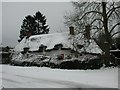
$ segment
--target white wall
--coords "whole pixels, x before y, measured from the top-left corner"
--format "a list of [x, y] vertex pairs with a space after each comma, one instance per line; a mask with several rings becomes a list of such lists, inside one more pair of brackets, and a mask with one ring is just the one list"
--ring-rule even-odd
[[[55, 55], [60, 54], [64, 54], [66, 57], [66, 55], [70, 55], [71, 54], [71, 50], [59, 50], [61, 51], [57, 50], [53, 50], [45, 52], [45, 54], [51, 57], [52, 58], [56, 57], [55, 56]], [[34, 54], [38, 54], [37, 55], [39, 54], [40, 55], [44, 54], [41, 52], [34, 52]]]

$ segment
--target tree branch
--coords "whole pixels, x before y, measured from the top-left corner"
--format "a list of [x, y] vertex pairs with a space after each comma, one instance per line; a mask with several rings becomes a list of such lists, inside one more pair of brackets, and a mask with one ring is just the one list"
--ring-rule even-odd
[[98, 42], [96, 38], [93, 38], [93, 39], [97, 44], [102, 51], [104, 52], [105, 51], [104, 48], [102, 48], [101, 44]]
[[112, 8], [106, 13], [108, 14], [112, 11], [116, 9], [120, 8], [120, 6], [116, 7], [115, 8], [113, 4], [113, 8]]
[[93, 26], [92, 30], [93, 29], [97, 29], [101, 30], [102, 28], [103, 27], [99, 28], [97, 26]]
[[107, 12], [108, 18], [109, 18], [114, 11], [119, 8], [120, 8], [120, 6], [116, 7], [114, 7]]
[[97, 11], [88, 11], [90, 12], [86, 12], [79, 20], [83, 19], [87, 14], [93, 13], [97, 13], [101, 15], [103, 15], [101, 12]]
[[98, 20], [102, 22], [103, 24], [103, 20], [99, 18], [94, 19], [91, 23], [92, 24], [96, 21]]
[[120, 31], [116, 32], [112, 35], [110, 36], [112, 37], [117, 34], [120, 33]]
[[120, 15], [115, 11], [115, 13], [120, 20]]
[[116, 24], [111, 28], [110, 33], [112, 33], [112, 32], [115, 28], [116, 26], [120, 25], [120, 22]]
[[103, 29], [101, 28], [96, 27], [98, 26], [93, 26], [92, 30], [93, 29], [97, 29], [98, 30], [94, 32], [92, 36], [93, 38], [94, 36], [98, 31], [99, 33], [99, 30]]
[[107, 6], [105, 7], [109, 10], [114, 7], [115, 3], [116, 2], [111, 2], [113, 3], [109, 6]]

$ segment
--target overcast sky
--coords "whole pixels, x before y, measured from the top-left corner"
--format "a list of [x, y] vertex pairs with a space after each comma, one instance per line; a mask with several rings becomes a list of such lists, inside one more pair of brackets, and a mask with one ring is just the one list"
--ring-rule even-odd
[[6, 46], [8, 45], [9, 46], [13, 46], [17, 45], [18, 42], [17, 42], [19, 35], [20, 27], [25, 16], [30, 15], [36, 14], [34, 13], [38, 11], [39, 11], [45, 15], [47, 19], [47, 23], [50, 27], [50, 33], [58, 32], [59, 31], [60, 33], [61, 29], [63, 31], [67, 31], [68, 29], [64, 24], [64, 20], [63, 16], [64, 16], [66, 11], [68, 12], [72, 10], [72, 4], [69, 2], [3, 2], [2, 5], [2, 44]]

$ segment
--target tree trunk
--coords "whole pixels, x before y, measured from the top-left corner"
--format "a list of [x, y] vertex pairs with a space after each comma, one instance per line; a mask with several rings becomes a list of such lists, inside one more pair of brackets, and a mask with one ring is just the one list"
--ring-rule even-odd
[[108, 30], [108, 20], [106, 10], [106, 2], [102, 2], [102, 7], [103, 19], [103, 23], [105, 34], [105, 41], [107, 41], [103, 43], [105, 43], [105, 47], [104, 58], [104, 63], [107, 67], [109, 65], [110, 59], [109, 49], [110, 49], [111, 38]]

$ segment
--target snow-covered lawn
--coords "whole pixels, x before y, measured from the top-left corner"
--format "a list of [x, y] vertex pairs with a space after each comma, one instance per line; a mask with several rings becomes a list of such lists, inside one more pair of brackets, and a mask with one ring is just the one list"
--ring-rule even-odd
[[2, 71], [0, 71], [0, 74], [2, 74], [2, 82], [2, 87], [9, 88], [118, 88], [118, 68], [103, 68], [99, 70], [68, 70], [56, 69], [52, 69], [44, 67], [22, 67], [16, 66], [4, 65], [0, 65], [0, 68], [2, 68]]

